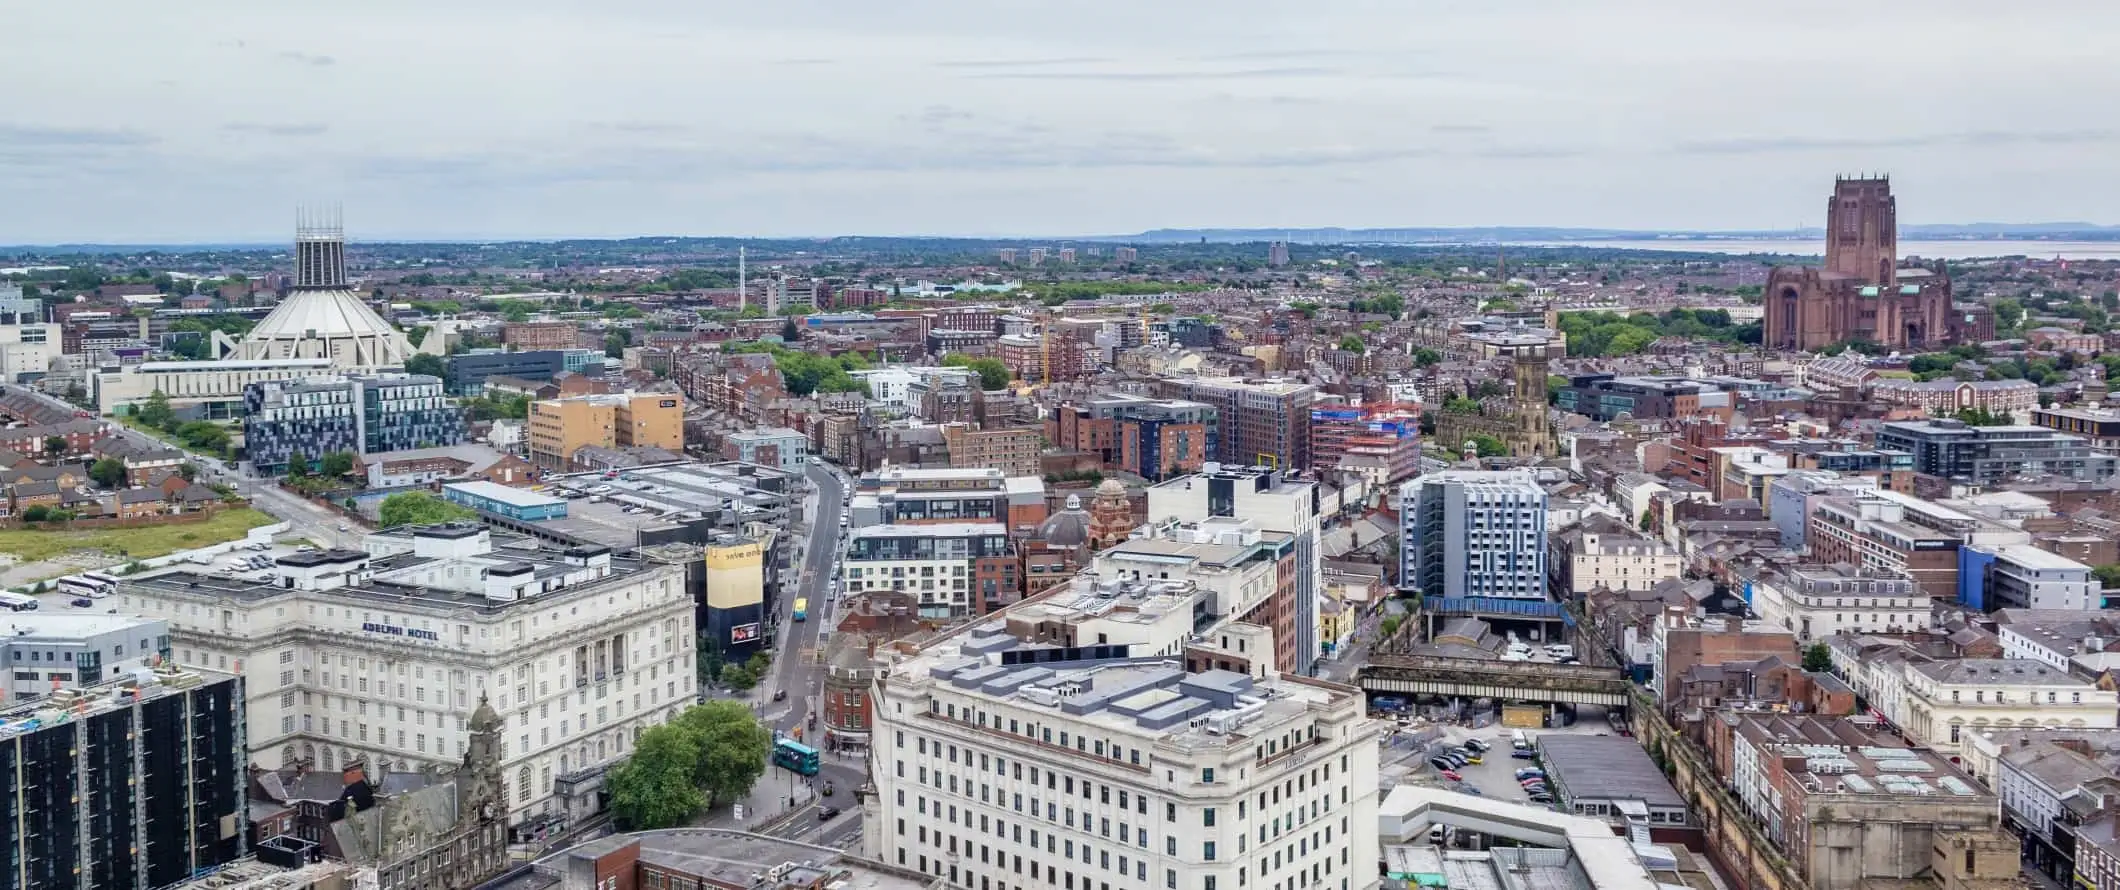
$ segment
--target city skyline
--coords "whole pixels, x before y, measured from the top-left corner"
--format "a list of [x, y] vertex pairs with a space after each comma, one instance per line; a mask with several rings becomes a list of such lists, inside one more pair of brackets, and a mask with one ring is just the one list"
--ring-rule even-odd
[[[289, 205], [342, 200], [365, 240], [441, 240], [715, 234], [771, 236], [1119, 234], [1169, 227], [1555, 226], [1658, 230], [1784, 230], [1822, 224], [1819, 182], [1837, 172], [1887, 171], [1900, 182], [1908, 223], [2111, 221], [2114, 130], [2080, 122], [2080, 110], [2120, 85], [2094, 38], [2120, 23], [2120, 10], [2074, 2], [2066, 15], [2000, 21], [1971, 4], [1876, 3], [1853, 9], [1813, 2], [1699, 10], [1640, 0], [1582, 8], [1542, 1], [1500, 10], [1357, 3], [1328, 18], [1270, 3], [1079, 4], [1060, 16], [931, 0], [885, 8], [822, 0], [757, 9], [646, 2], [589, 11], [561, 3], [458, 0], [436, 9], [397, 1], [298, 9], [249, 0], [212, 0], [196, 7], [141, 9], [97, 24], [98, 51], [131, 64], [84, 64], [76, 40], [86, 17], [68, 6], [25, 9], [0, 75], [43, 88], [18, 99], [0, 133], [0, 244], [276, 242]], [[1921, 52], [1875, 53], [1866, 33]]]

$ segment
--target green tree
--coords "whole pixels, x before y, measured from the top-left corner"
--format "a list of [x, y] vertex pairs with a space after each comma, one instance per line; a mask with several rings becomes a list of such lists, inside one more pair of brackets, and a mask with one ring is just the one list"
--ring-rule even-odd
[[188, 461], [180, 464], [177, 470], [178, 474], [188, 482], [195, 482], [198, 474], [198, 467], [194, 464]]
[[1159, 302], [1149, 306], [1147, 311], [1152, 315], [1161, 316], [1169, 315], [1174, 313], [1176, 308], [1173, 304], [1166, 302]]
[[630, 337], [624, 329], [613, 329], [606, 334], [604, 342], [604, 352], [608, 358], [623, 358], [625, 349], [630, 345]]
[[144, 403], [136, 409], [135, 415], [141, 423], [150, 427], [167, 430], [175, 427], [176, 419], [167, 394], [156, 388]]
[[1005, 388], [1013, 377], [1006, 365], [996, 358], [988, 357], [973, 357], [960, 353], [953, 353], [944, 357], [943, 365], [953, 367], [964, 367], [979, 373], [982, 389], [993, 390]]
[[220, 424], [209, 421], [191, 421], [180, 425], [172, 433], [187, 446], [195, 450], [216, 453], [225, 453], [230, 443], [231, 438], [228, 428]]
[[48, 458], [55, 460], [68, 451], [68, 442], [63, 436], [52, 435], [45, 438], [42, 443], [44, 451]]
[[793, 315], [785, 319], [781, 330], [780, 337], [784, 342], [793, 343], [800, 339], [801, 333]]
[[405, 369], [406, 373], [442, 377], [446, 372], [446, 364], [441, 357], [424, 353], [411, 356], [405, 361]]
[[428, 492], [412, 491], [393, 494], [382, 500], [379, 511], [381, 526], [386, 528], [408, 525], [429, 525], [464, 519], [474, 519], [478, 516], [473, 510], [438, 498]]
[[2004, 331], [2013, 331], [2023, 322], [2026, 312], [2023, 302], [2012, 298], [1999, 299], [1994, 305], [1993, 310], [1999, 337]]
[[96, 461], [89, 468], [89, 477], [103, 488], [114, 489], [122, 487], [127, 477], [127, 469], [123, 461], [116, 458], [105, 457]]
[[22, 515], [23, 520], [27, 523], [43, 522], [51, 518], [51, 509], [44, 505], [33, 505], [25, 510]]
[[1360, 354], [1366, 351], [1366, 344], [1360, 337], [1353, 334], [1346, 334], [1340, 340], [1337, 347], [1341, 350]]
[[1413, 356], [1414, 363], [1420, 367], [1431, 367], [1440, 363], [1442, 359], [1441, 355], [1431, 348], [1419, 348], [1414, 351]]
[[1818, 642], [1806, 648], [1803, 653], [1802, 660], [1802, 666], [1805, 671], [1814, 673], [1830, 671], [1832, 665], [1832, 658], [1830, 648], [1823, 642]]
[[308, 475], [310, 470], [310, 462], [307, 456], [299, 451], [289, 454], [286, 470], [286, 477], [291, 481], [299, 481]]
[[717, 801], [738, 799], [749, 793], [763, 773], [772, 743], [772, 733], [760, 724], [749, 708], [736, 701], [718, 700], [688, 708], [674, 723], [693, 736], [697, 746], [696, 762], [692, 774], [693, 783]]
[[324, 455], [320, 461], [319, 473], [324, 476], [334, 478], [343, 477], [352, 471], [355, 461], [355, 457], [352, 453], [343, 451], [336, 451]]
[[1479, 457], [1493, 457], [1506, 456], [1508, 452], [1507, 444], [1494, 436], [1482, 433], [1471, 437]]
[[610, 773], [612, 815], [628, 830], [651, 830], [682, 825], [708, 804], [693, 778], [701, 754], [696, 734], [675, 723], [648, 728], [640, 736], [630, 757]]
[[2113, 563], [2095, 567], [2092, 572], [2094, 578], [2100, 581], [2104, 589], [2120, 588], [2120, 563]]

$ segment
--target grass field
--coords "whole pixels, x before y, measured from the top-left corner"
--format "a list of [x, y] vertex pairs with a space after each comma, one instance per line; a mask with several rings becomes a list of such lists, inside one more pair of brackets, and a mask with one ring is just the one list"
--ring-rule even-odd
[[25, 562], [42, 561], [71, 551], [98, 550], [129, 558], [148, 558], [242, 538], [250, 529], [275, 522], [271, 517], [252, 508], [223, 510], [205, 522], [122, 528], [75, 530], [53, 529], [13, 529], [0, 531], [0, 552], [15, 554]]

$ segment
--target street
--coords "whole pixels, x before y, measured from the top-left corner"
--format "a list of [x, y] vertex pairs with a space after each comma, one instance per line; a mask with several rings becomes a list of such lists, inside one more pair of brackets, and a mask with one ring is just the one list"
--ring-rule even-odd
[[[842, 547], [839, 520], [847, 485], [832, 468], [812, 463], [805, 472], [816, 488], [804, 506], [809, 527], [797, 560], [798, 576], [792, 590], [784, 590], [775, 610], [779, 625], [778, 650], [771, 670], [754, 691], [752, 700], [767, 726], [786, 736], [800, 728], [804, 742], [824, 751], [819, 775], [806, 785], [794, 773], [769, 765], [746, 803], [745, 817], [738, 821], [729, 811], [717, 811], [705, 823], [717, 827], [753, 826], [763, 819], [776, 819], [761, 831], [775, 837], [840, 847], [860, 836], [861, 815], [853, 791], [865, 783], [866, 757], [838, 755], [823, 746], [820, 727], [810, 723], [810, 715], [821, 710], [822, 655], [818, 640], [824, 628], [836, 621], [837, 604], [832, 601], [831, 576]], [[809, 617], [803, 622], [792, 621], [794, 600], [806, 599]], [[816, 818], [820, 806], [839, 807], [845, 812], [825, 822]], [[818, 795], [814, 791], [829, 784], [836, 792], [831, 798]], [[786, 691], [785, 700], [771, 701], [775, 691]]]

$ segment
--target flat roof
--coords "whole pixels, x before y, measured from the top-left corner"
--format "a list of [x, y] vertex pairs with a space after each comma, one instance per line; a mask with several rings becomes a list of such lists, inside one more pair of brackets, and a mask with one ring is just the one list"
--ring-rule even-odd
[[1638, 800], [1650, 806], [1685, 808], [1686, 802], [1651, 759], [1645, 749], [1630, 737], [1546, 733], [1538, 736], [1537, 743], [1545, 767], [1571, 803], [1600, 800]]
[[2091, 568], [2082, 563], [2037, 547], [2026, 544], [2011, 544], [1999, 548], [1997, 554], [2029, 569], [2087, 569]]
[[517, 507], [540, 507], [567, 503], [562, 499], [556, 498], [483, 480], [449, 483], [444, 485], [445, 490], [454, 490]]
[[1007, 526], [1001, 522], [988, 523], [944, 523], [913, 525], [872, 525], [853, 530], [852, 537], [857, 538], [915, 537], [963, 537], [982, 535], [1007, 534]]
[[147, 624], [161, 623], [161, 619], [151, 619], [133, 615], [117, 615], [105, 613], [33, 612], [9, 613], [5, 620], [9, 627], [9, 639], [16, 642], [84, 638]]

